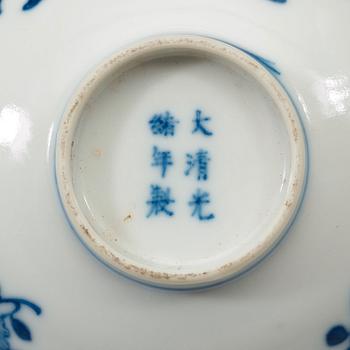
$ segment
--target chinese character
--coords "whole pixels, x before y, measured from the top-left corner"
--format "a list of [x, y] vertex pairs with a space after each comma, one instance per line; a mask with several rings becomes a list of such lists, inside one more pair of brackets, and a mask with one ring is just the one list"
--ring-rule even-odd
[[202, 111], [200, 110], [196, 110], [195, 114], [195, 118], [193, 120], [194, 124], [194, 128], [191, 133], [202, 132], [205, 136], [209, 136], [213, 135], [213, 132], [212, 132], [205, 128], [206, 127], [202, 124], [212, 119], [209, 117], [203, 117], [202, 115]]
[[165, 113], [156, 114], [150, 119], [149, 123], [151, 130], [154, 135], [173, 136], [175, 132], [175, 125], [180, 122], [174, 118], [167, 110]]
[[199, 181], [201, 180], [206, 181], [208, 178], [208, 163], [210, 159], [208, 155], [208, 152], [200, 149], [198, 152], [193, 155], [188, 153], [186, 154], [187, 158], [187, 166], [188, 166], [185, 172], [185, 175], [188, 176], [193, 168], [197, 166], [197, 180]]
[[199, 220], [203, 221], [204, 220], [210, 220], [214, 219], [215, 215], [212, 213], [205, 215], [203, 213], [203, 206], [208, 204], [210, 203], [209, 194], [208, 192], [203, 192], [200, 190], [198, 188], [196, 193], [192, 195], [192, 200], [188, 203], [189, 205], [194, 207], [192, 212], [192, 216], [197, 216]]
[[157, 216], [159, 213], [163, 213], [169, 216], [173, 216], [174, 213], [170, 210], [169, 211], [168, 207], [170, 204], [175, 202], [175, 200], [171, 198], [170, 193], [170, 188], [167, 188], [163, 189], [158, 185], [151, 185], [151, 199], [146, 202], [150, 207], [149, 211], [147, 215], [147, 218], [153, 215]]
[[161, 176], [164, 178], [166, 174], [167, 167], [174, 164], [173, 163], [171, 153], [170, 151], [160, 151], [157, 146], [153, 146], [153, 161], [152, 166], [160, 166], [161, 168]]

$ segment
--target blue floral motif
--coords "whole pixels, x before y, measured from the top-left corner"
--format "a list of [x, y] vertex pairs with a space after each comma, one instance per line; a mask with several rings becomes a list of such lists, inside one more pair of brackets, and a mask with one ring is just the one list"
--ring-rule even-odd
[[330, 347], [336, 346], [341, 344], [348, 340], [349, 345], [346, 350], [350, 350], [350, 334], [346, 327], [343, 325], [336, 325], [332, 327], [331, 327], [326, 334], [325, 338], [326, 344]]
[[208, 164], [210, 160], [210, 158], [208, 153], [209, 152], [201, 149], [194, 154], [187, 153], [186, 155], [187, 159], [187, 168], [185, 171], [185, 176], [189, 176], [192, 170], [192, 169], [196, 168], [197, 170], [197, 180], [200, 181], [206, 181], [208, 178]]
[[14, 334], [19, 338], [24, 341], [31, 341], [32, 337], [31, 332], [27, 325], [21, 320], [19, 319], [18, 315], [22, 307], [25, 306], [32, 310], [36, 315], [40, 315], [42, 311], [39, 306], [25, 299], [17, 298], [3, 298], [0, 293], [0, 306], [4, 305], [10, 309], [6, 312], [0, 312], [0, 350], [11, 350], [10, 339], [11, 334], [9, 328], [13, 330]]
[[154, 146], [153, 149], [153, 155], [152, 153], [153, 162], [151, 165], [155, 167], [157, 166], [161, 167], [161, 176], [163, 179], [166, 175], [166, 172], [169, 166], [173, 165], [172, 155], [170, 151], [160, 151], [157, 146]]
[[[26, 11], [30, 10], [38, 5], [42, 0], [27, 0], [27, 2], [22, 6], [22, 10], [25, 11]], [[0, 0], [0, 15], [2, 12], [2, 0]], [[0, 349], [1, 350], [1, 346]]]
[[277, 3], [285, 3], [288, 1], [286, 0], [269, 0]]
[[42, 0], [29, 0], [23, 5], [22, 9], [23, 11], [27, 11], [30, 10], [38, 5]]
[[10, 335], [5, 323], [3, 319], [0, 319], [0, 350], [9, 350], [10, 348], [9, 342], [8, 339]]

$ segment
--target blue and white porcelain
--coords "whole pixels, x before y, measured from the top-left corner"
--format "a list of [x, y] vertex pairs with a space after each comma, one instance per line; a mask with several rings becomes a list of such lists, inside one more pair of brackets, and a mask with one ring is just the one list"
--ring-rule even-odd
[[198, 1], [110, 1], [0, 1], [1, 60], [0, 121], [1, 208], [0, 234], [0, 350], [27, 349], [234, 349], [348, 349], [350, 345], [350, 280], [348, 276], [350, 229], [348, 218], [350, 126], [350, 49], [346, 37], [350, 4], [347, 0], [334, 2], [248, 0], [206, 2]]
[[189, 288], [217, 284], [241, 274], [256, 264], [275, 246], [288, 229], [301, 202], [307, 172], [305, 139], [301, 123], [292, 102], [283, 88], [268, 70], [248, 54], [226, 43], [202, 36], [174, 35], [156, 37], [140, 42], [117, 53], [100, 64], [81, 85], [68, 105], [59, 126], [55, 154], [55, 173], [61, 201], [70, 223], [81, 239], [95, 255], [107, 265], [133, 278], [153, 285], [174, 288]]

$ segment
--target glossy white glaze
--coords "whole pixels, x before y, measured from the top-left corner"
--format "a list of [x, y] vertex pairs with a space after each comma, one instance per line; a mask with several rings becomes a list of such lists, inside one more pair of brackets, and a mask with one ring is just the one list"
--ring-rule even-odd
[[[297, 113], [287, 95], [274, 77], [251, 57], [240, 50], [219, 41], [200, 36], [183, 35], [151, 38], [117, 53], [98, 66], [81, 85], [67, 106], [58, 130], [56, 157], [56, 175], [62, 203], [73, 226], [90, 250], [108, 265], [137, 279], [159, 286], [182, 288], [214, 284], [241, 273], [263, 258], [284, 235], [301, 201], [306, 174], [304, 134]], [[199, 150], [209, 151], [208, 178], [204, 180], [184, 176], [186, 153]], [[155, 184], [168, 189], [175, 203], [158, 215], [152, 215], [147, 206], [148, 189]], [[174, 135], [153, 135], [149, 127], [151, 116], [167, 111], [177, 119]], [[173, 168], [162, 178], [152, 165], [152, 147], [170, 150]], [[196, 189], [207, 190], [208, 201], [200, 212], [210, 212], [211, 219], [207, 220], [198, 215], [192, 216], [188, 203]], [[211, 135], [192, 133], [193, 118], [197, 109], [205, 115], [211, 115], [208, 121]]]
[[[348, 218], [350, 138], [349, 100], [350, 52], [346, 38], [350, 5], [348, 1], [290, 1], [283, 6], [265, 0], [200, 2], [132, 1], [127, 2], [79, 0], [72, 2], [44, 0], [34, 11], [21, 14], [19, 1], [5, 1], [0, 19], [1, 57], [0, 74], [3, 86], [0, 92], [1, 111], [10, 107], [25, 111], [28, 137], [20, 157], [15, 157], [8, 136], [1, 142], [0, 161], [1, 172], [0, 271], [2, 294], [23, 296], [35, 301], [43, 307], [43, 315], [35, 319], [29, 311], [23, 317], [29, 322], [33, 335], [33, 343], [13, 342], [11, 347], [21, 349], [114, 349], [118, 347], [138, 349], [233, 349], [327, 349], [324, 340], [325, 331], [334, 323], [349, 323], [349, 223]], [[244, 278], [221, 287], [203, 292], [177, 293], [147, 288], [114, 274], [88, 254], [65, 221], [54, 189], [51, 135], [63, 113], [66, 104], [79, 82], [92, 67], [115, 51], [147, 36], [173, 32], [188, 32], [209, 35], [235, 43], [276, 62], [282, 73], [281, 78], [301, 112], [310, 146], [310, 177], [302, 209], [285, 240], [270, 258]]]

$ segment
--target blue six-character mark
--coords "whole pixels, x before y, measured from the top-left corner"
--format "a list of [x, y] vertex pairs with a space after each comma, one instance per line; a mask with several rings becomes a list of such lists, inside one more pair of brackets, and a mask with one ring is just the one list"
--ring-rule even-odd
[[[160, 215], [170, 217], [174, 215], [173, 205], [175, 201], [172, 196], [170, 187], [153, 184], [150, 187], [149, 199], [146, 202], [148, 209], [147, 218]], [[208, 172], [210, 158], [208, 150], [200, 149], [193, 153], [186, 153], [186, 167], [184, 171], [184, 176], [189, 176], [193, 173], [197, 181], [208, 181]], [[176, 125], [180, 122], [168, 110], [167, 112], [154, 114], [149, 121], [150, 132], [155, 136], [172, 137], [176, 134]], [[210, 203], [210, 197], [209, 192], [199, 189], [192, 195], [191, 200], [187, 203], [192, 210], [191, 216], [196, 218], [201, 221], [206, 221], [211, 220], [216, 216], [212, 213], [204, 214], [204, 207]], [[169, 167], [174, 165], [173, 157], [171, 151], [167, 149], [162, 149], [157, 146], [153, 146], [151, 167], [159, 167], [160, 171], [160, 175], [162, 179], [166, 178]], [[208, 125], [211, 117], [204, 115], [200, 109], [196, 109], [194, 114], [193, 123], [192, 134], [198, 134], [208, 138], [213, 134]]]
[[164, 113], [156, 114], [150, 119], [149, 124], [153, 135], [170, 136], [174, 136], [175, 132], [176, 123], [180, 122], [173, 117], [168, 110]]

